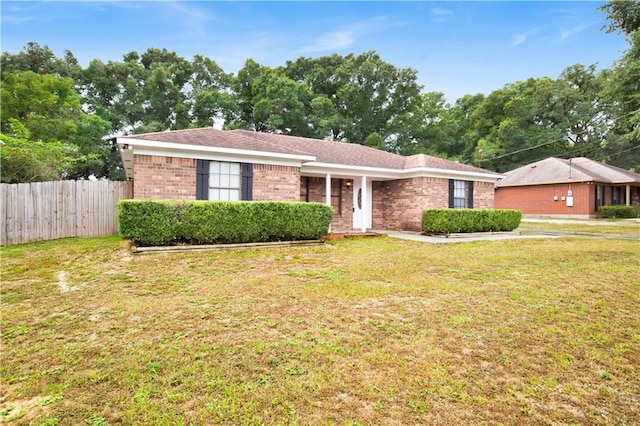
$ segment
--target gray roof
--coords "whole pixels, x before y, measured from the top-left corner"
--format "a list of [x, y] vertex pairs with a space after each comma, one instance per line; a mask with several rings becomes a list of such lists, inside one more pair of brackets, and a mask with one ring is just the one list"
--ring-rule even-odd
[[126, 138], [181, 144], [218, 147], [236, 149], [287, 154], [316, 156], [316, 162], [361, 167], [368, 167], [400, 170], [421, 167], [437, 169], [472, 172], [498, 176], [498, 174], [490, 171], [444, 159], [423, 154], [404, 156], [353, 143], [335, 142], [325, 140], [243, 130], [223, 131], [211, 128], [202, 128], [132, 135]]
[[564, 159], [552, 157], [520, 167], [504, 174], [504, 178], [497, 181], [496, 186], [518, 186], [544, 184], [582, 182], [588, 182], [612, 184], [640, 184], [640, 174], [631, 172], [614, 166], [599, 162], [583, 157]]

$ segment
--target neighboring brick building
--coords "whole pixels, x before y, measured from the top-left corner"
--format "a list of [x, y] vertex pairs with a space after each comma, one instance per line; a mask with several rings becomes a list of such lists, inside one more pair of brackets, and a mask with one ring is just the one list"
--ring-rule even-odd
[[494, 184], [501, 175], [485, 170], [422, 154], [407, 157], [366, 147], [361, 145], [239, 130], [223, 131], [211, 128], [202, 128], [119, 137], [117, 141], [127, 176], [134, 180], [134, 197], [140, 199], [190, 199], [302, 201], [327, 203], [334, 207], [333, 231], [365, 230], [369, 229], [420, 230], [422, 210], [428, 208], [494, 208]]
[[505, 177], [497, 181], [495, 193], [495, 208], [519, 209], [526, 215], [587, 218], [596, 216], [598, 207], [604, 205], [635, 205], [637, 209], [640, 202], [640, 174], [630, 172], [619, 168], [582, 157], [567, 160], [551, 157], [505, 173]]

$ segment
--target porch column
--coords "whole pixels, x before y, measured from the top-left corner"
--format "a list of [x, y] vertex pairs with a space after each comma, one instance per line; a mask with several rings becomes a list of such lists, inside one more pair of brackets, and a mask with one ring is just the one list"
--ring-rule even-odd
[[363, 175], [361, 182], [361, 201], [362, 205], [361, 212], [362, 217], [361, 220], [361, 232], [366, 232], [367, 226], [368, 211], [367, 186], [367, 177]]
[[[326, 176], [325, 194], [326, 194], [325, 198], [325, 202], [330, 208], [331, 206], [331, 173], [327, 173]], [[331, 232], [331, 223], [329, 226], [329, 232]]]
[[631, 191], [631, 187], [628, 183], [626, 186], [626, 196], [625, 201], [626, 206], [630, 206], [631, 204], [631, 199], [630, 201], [631, 194], [630, 189]]

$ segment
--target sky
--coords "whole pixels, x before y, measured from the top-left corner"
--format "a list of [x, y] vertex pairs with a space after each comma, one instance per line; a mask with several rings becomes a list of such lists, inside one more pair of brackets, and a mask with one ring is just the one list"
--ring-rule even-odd
[[66, 49], [71, 51], [85, 68], [92, 59], [120, 61], [124, 54], [133, 51], [142, 53], [151, 47], [165, 48], [190, 61], [196, 54], [210, 57], [227, 72], [236, 73], [250, 57], [262, 65], [276, 67], [302, 56], [309, 57], [377, 51], [383, 60], [399, 68], [414, 68], [424, 91], [442, 92], [450, 103], [467, 94], [488, 94], [510, 83], [546, 76], [556, 79], [566, 67], [578, 63], [585, 65], [597, 64], [599, 69], [611, 67], [628, 47], [622, 35], [604, 32], [605, 15], [597, 9], [603, 2], [587, 1], [498, 1], [494, 2], [454, 1], [351, 2], [347, 1], [306, 2], [298, 1], [275, 2], [265, 1], [147, 1], [135, 2], [113, 1], [0, 1], [1, 12], [1, 52], [19, 53], [29, 41], [46, 45], [60, 58]]

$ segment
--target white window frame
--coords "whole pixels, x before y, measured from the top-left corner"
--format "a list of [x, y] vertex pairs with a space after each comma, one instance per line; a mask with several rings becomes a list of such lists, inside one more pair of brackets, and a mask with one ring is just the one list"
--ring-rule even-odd
[[216, 161], [210, 161], [209, 166], [208, 197], [209, 200], [225, 201], [239, 201], [241, 198], [241, 163]]

